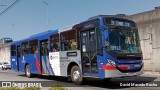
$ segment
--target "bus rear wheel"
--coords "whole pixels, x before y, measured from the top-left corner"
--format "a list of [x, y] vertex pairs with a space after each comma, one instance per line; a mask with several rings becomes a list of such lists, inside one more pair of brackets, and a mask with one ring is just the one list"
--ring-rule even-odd
[[25, 70], [25, 75], [29, 78], [31, 78], [32, 77], [30, 65], [26, 65]]
[[80, 69], [78, 66], [73, 66], [71, 70], [71, 79], [74, 84], [78, 84], [78, 85], [82, 84], [83, 79], [81, 70]]

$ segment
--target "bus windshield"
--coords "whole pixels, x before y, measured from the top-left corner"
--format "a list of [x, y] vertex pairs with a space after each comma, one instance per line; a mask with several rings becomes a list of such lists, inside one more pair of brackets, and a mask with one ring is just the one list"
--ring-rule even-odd
[[109, 29], [109, 40], [110, 41], [106, 41], [106, 43], [108, 42], [108, 50], [113, 53], [141, 53], [140, 44], [138, 33], [138, 30], [136, 29]]

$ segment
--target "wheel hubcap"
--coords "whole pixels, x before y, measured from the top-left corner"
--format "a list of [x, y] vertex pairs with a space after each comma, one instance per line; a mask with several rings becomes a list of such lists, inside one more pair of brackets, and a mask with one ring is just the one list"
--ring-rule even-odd
[[76, 82], [80, 77], [80, 72], [77, 70], [73, 72], [73, 78]]
[[28, 67], [26, 70], [26, 74], [29, 75], [30, 75], [30, 69]]

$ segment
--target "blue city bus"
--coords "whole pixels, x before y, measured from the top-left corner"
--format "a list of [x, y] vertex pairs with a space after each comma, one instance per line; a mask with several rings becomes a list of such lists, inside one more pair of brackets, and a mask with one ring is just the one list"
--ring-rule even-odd
[[76, 84], [80, 84], [85, 80], [83, 79], [88, 77], [93, 78], [106, 79], [118, 77], [137, 76], [143, 73], [143, 69], [142, 50], [141, 52], [138, 30], [135, 22], [123, 18], [113, 17], [105, 15], [98, 15], [100, 16], [91, 17], [86, 21], [76, 24], [72, 26], [54, 30], [47, 31], [39, 34], [37, 34], [22, 40], [11, 43], [11, 69], [16, 71], [25, 72], [26, 77], [32, 77], [33, 74], [47, 75], [58, 76], [68, 77], [68, 80], [72, 80]]

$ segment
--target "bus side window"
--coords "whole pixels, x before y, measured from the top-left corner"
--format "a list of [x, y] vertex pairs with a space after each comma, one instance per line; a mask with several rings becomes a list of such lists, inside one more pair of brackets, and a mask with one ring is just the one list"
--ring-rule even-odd
[[77, 48], [77, 30], [73, 29], [73, 30], [66, 31], [61, 33], [60, 37], [61, 39], [60, 38], [61, 42], [61, 50], [63, 51], [72, 50], [76, 50]]
[[53, 51], [59, 51], [59, 47], [58, 43], [54, 42], [56, 43], [53, 43]]
[[27, 41], [25, 42], [23, 42], [22, 45], [22, 53], [23, 55], [28, 54], [29, 54], [29, 42]]
[[77, 43], [75, 39], [72, 39], [70, 43], [72, 44], [70, 44], [71, 46], [72, 51], [73, 50], [77, 49]]
[[37, 46], [33, 46], [33, 48], [34, 54], [38, 53], [38, 47]]
[[16, 56], [16, 45], [12, 45], [11, 48], [11, 56]]
[[29, 46], [30, 52], [28, 53], [33, 54], [39, 53], [38, 52], [38, 40], [36, 39], [34, 40], [29, 41]]
[[43, 43], [42, 41], [41, 50], [41, 54], [44, 55], [48, 55], [48, 41], [44, 41]]
[[59, 34], [55, 34], [57, 35], [51, 35], [50, 38], [50, 43], [51, 41], [50, 46], [51, 50], [49, 51], [54, 52], [59, 51], [59, 45], [60, 47], [59, 42]]

